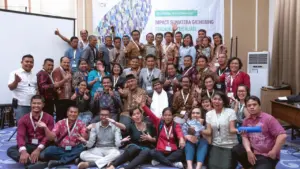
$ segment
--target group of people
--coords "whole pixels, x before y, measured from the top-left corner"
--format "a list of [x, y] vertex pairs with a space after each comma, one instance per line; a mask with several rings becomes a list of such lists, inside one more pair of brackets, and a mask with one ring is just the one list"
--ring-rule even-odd
[[[226, 48], [222, 42], [222, 35], [218, 33], [213, 34], [213, 42], [206, 34], [206, 30], [200, 29], [194, 47], [192, 35], [188, 34], [183, 36], [181, 32], [176, 31], [178, 26], [172, 25], [173, 32], [159, 33], [155, 34], [151, 33], [146, 34], [147, 44], [140, 43], [140, 32], [136, 30], [132, 31], [131, 36], [126, 35], [122, 37], [106, 36], [104, 44], [97, 46], [97, 37], [84, 30], [80, 31], [81, 39], [73, 37], [69, 40], [57, 30], [54, 33], [71, 45], [60, 60], [60, 65], [54, 69], [54, 60], [47, 57], [44, 61], [43, 68], [35, 76], [31, 71], [34, 64], [34, 58], [31, 54], [23, 56], [20, 69], [11, 72], [8, 85], [13, 94], [13, 100], [12, 104], [17, 122], [17, 145], [9, 148], [7, 152], [8, 156], [31, 169], [47, 167], [51, 168], [71, 163], [76, 163], [80, 169], [93, 167], [113, 169], [128, 162], [121, 168], [132, 169], [144, 164], [150, 163], [154, 165], [160, 164], [180, 168], [192, 169], [195, 161], [195, 169], [200, 169], [204, 165], [211, 169], [234, 169], [239, 161], [244, 168], [269, 169], [274, 169], [279, 159], [280, 150], [287, 136], [280, 124], [275, 118], [260, 109], [261, 104], [259, 98], [250, 95], [250, 76], [241, 70], [243, 65], [239, 57], [228, 58]], [[237, 129], [241, 126], [261, 126], [263, 132], [257, 133], [248, 133]], [[120, 148], [124, 150], [121, 154]]]

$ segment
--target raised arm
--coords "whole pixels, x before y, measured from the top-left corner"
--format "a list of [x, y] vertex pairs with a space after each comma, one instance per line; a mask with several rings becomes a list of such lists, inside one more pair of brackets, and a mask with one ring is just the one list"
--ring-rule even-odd
[[70, 45], [71, 41], [70, 43], [70, 39], [66, 38], [65, 36], [61, 35], [58, 29], [55, 30], [55, 35], [59, 36], [62, 40], [66, 42]]

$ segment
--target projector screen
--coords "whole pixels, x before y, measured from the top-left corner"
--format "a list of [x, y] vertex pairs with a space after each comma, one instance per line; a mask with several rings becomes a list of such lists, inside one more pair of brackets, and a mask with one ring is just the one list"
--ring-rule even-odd
[[63, 35], [69, 38], [75, 35], [75, 19], [71, 18], [56, 17], [52, 16], [35, 14], [4, 10], [0, 10], [0, 48], [1, 46], [0, 54], [1, 58], [0, 65], [1, 74], [0, 72], [0, 89], [1, 91], [0, 104], [11, 104], [12, 94], [8, 87], [8, 80], [10, 72], [21, 67], [21, 59], [23, 55], [30, 54], [34, 56], [34, 67], [32, 71], [35, 74], [42, 69], [43, 62], [45, 58], [50, 58], [54, 59], [54, 67], [59, 66], [59, 59], [63, 56], [65, 51], [69, 48], [69, 45], [53, 33], [58, 28]]

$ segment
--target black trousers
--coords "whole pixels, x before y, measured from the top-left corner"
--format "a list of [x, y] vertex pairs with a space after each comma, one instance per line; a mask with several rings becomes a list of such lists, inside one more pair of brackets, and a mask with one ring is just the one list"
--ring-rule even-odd
[[116, 167], [123, 164], [128, 161], [130, 161], [130, 163], [126, 166], [124, 166], [124, 169], [135, 169], [138, 165], [145, 164], [151, 161], [149, 159], [149, 154], [150, 150], [146, 149], [142, 149], [135, 145], [130, 145], [129, 147], [125, 149], [124, 153], [120, 156], [113, 162], [112, 163], [113, 166]]
[[158, 151], [154, 149], [150, 151], [150, 154], [151, 158], [159, 162], [164, 165], [170, 166], [172, 167], [174, 162], [181, 162], [183, 157], [184, 157], [184, 150], [180, 149], [177, 150], [167, 154], [165, 154], [162, 152]]
[[243, 168], [248, 169], [248, 168], [259, 169], [275, 169], [276, 165], [277, 164], [279, 160], [274, 160], [268, 157], [261, 155], [255, 155], [257, 160], [254, 166], [251, 165], [248, 160], [247, 153], [243, 145], [241, 144], [239, 144], [232, 148], [232, 154], [233, 158], [240, 162], [243, 167]]
[[53, 116], [54, 108], [54, 100], [52, 99], [45, 99], [45, 104], [43, 110], [45, 112]]
[[55, 101], [56, 111], [56, 122], [58, 122], [58, 121], [63, 119], [67, 117], [67, 111], [70, 106], [75, 105], [76, 105], [74, 101], [66, 99], [61, 99], [63, 100], [57, 100]]
[[[19, 149], [17, 145], [10, 147], [7, 149], [7, 156], [13, 159], [14, 161], [19, 162], [20, 158], [20, 154], [21, 155], [19, 151]], [[28, 154], [31, 154], [37, 147], [37, 145], [27, 144], [25, 146], [26, 148], [26, 152], [27, 150]], [[30, 160], [28, 159], [27, 165], [26, 163], [25, 166], [27, 166], [31, 164]]]

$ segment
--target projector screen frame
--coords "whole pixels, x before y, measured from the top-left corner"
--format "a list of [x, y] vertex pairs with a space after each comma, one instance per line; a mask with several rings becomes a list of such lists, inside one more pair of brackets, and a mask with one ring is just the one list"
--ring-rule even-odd
[[73, 36], [75, 36], [76, 26], [76, 20], [75, 18], [67, 17], [58, 16], [50, 15], [43, 14], [33, 13], [19, 11], [4, 9], [0, 9], [0, 11], [14, 13], [22, 14], [31, 15], [44, 17], [55, 18], [60, 19], [73, 20], [73, 28], [74, 26], [73, 32]]

